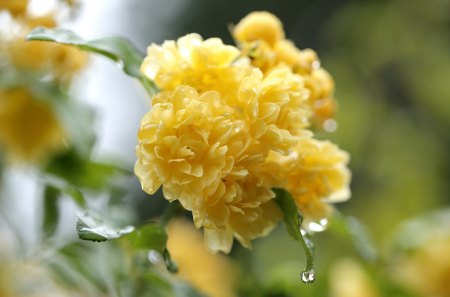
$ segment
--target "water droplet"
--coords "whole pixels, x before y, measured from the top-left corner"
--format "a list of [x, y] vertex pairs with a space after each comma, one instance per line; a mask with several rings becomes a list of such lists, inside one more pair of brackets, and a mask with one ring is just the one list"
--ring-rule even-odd
[[337, 122], [335, 120], [331, 119], [327, 119], [323, 124], [323, 128], [325, 131], [330, 133], [336, 131], [337, 129]]
[[154, 250], [150, 250], [147, 255], [148, 260], [153, 264], [155, 265], [159, 264], [163, 262], [163, 258], [161, 254], [158, 252]]
[[306, 270], [301, 273], [301, 279], [303, 283], [308, 284], [313, 283], [315, 279], [315, 274], [314, 269], [309, 269], [311, 270]]
[[123, 69], [125, 66], [125, 64], [123, 60], [117, 60], [119, 61], [115, 61], [117, 62], [115, 63], [118, 68]]
[[317, 222], [318, 221], [312, 221], [307, 224], [307, 229], [313, 232], [321, 232], [325, 230], [327, 228], [328, 224], [328, 220], [326, 219], [321, 219], [321, 220]]
[[316, 69], [320, 68], [321, 64], [320, 61], [316, 61], [318, 60], [314, 61], [312, 64], [312, 68], [314, 69]]

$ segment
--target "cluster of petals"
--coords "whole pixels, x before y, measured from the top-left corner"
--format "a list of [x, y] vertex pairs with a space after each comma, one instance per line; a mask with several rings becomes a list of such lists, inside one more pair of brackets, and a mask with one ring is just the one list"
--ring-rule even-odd
[[[154, 82], [160, 91], [152, 100], [152, 109], [143, 117], [138, 134], [137, 157], [135, 172], [141, 183], [143, 190], [152, 195], [162, 186], [164, 197], [170, 201], [178, 200], [184, 208], [192, 212], [194, 222], [197, 228], [203, 228], [206, 247], [213, 252], [229, 252], [235, 237], [244, 247], [251, 247], [251, 241], [270, 232], [283, 215], [274, 200], [273, 187], [283, 187], [292, 193], [300, 210], [308, 215], [315, 213], [308, 208], [327, 208], [325, 202], [343, 200], [344, 196], [334, 199], [337, 192], [348, 186], [349, 173], [345, 166], [347, 162], [346, 154], [333, 145], [315, 141], [309, 128], [315, 112], [310, 103], [313, 92], [322, 92], [309, 87], [310, 78], [293, 70], [292, 65], [278, 63], [269, 68], [257, 67], [252, 56], [246, 54], [245, 50], [224, 43], [218, 38], [203, 39], [197, 34], [190, 34], [173, 41], [167, 41], [160, 45], [151, 44], [141, 68], [142, 73]], [[268, 46], [273, 47], [285, 36], [280, 21], [276, 30], [271, 30], [271, 25], [259, 24], [253, 34], [251, 28], [237, 36], [254, 38], [266, 34]]]
[[308, 104], [313, 111], [311, 120], [316, 126], [320, 126], [325, 121], [333, 117], [336, 109], [336, 103], [333, 96], [334, 88], [334, 83], [332, 78], [328, 72], [322, 68], [316, 53], [310, 49], [299, 50], [293, 42], [285, 38], [283, 27], [279, 19], [271, 13], [265, 12], [253, 12], [240, 21], [234, 28], [233, 33], [235, 39], [245, 55], [251, 57], [252, 64], [261, 69], [264, 73], [269, 72], [274, 68], [282, 66], [289, 67], [293, 72], [302, 76], [305, 86], [309, 91], [309, 95], [307, 100]]

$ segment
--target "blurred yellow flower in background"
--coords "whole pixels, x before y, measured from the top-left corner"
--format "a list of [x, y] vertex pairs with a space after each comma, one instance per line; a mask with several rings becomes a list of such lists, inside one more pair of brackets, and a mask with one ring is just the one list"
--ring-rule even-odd
[[28, 0], [0, 0], [0, 10], [4, 9], [9, 11], [12, 15], [22, 15], [26, 13], [27, 8], [28, 4]]
[[21, 27], [21, 33], [13, 37], [6, 41], [6, 51], [12, 65], [20, 69], [28, 71], [43, 72], [50, 73], [55, 80], [62, 80], [70, 78], [73, 74], [81, 70], [87, 64], [87, 54], [83, 51], [71, 46], [39, 41], [25, 41], [25, 37], [34, 27], [41, 26], [52, 28], [57, 25], [53, 15], [49, 15], [38, 17], [28, 17], [17, 19]]
[[392, 267], [392, 278], [400, 284], [423, 297], [433, 296], [438, 297], [450, 297], [450, 236], [442, 236], [438, 234], [433, 238], [425, 242], [420, 246], [401, 255], [396, 259]]
[[213, 255], [206, 250], [203, 242], [201, 233], [194, 228], [189, 221], [181, 219], [171, 220], [167, 228], [168, 236], [167, 247], [173, 259], [179, 268], [178, 275], [181, 279], [186, 280], [202, 293], [212, 297], [228, 297], [237, 296], [235, 290], [235, 286], [237, 279], [237, 269], [229, 259], [222, 255]]
[[11, 161], [29, 161], [34, 162], [48, 158], [51, 154], [61, 150], [64, 146], [64, 131], [52, 108], [49, 103], [41, 99], [34, 97], [27, 89], [21, 88], [14, 88], [6, 90], [0, 90], [0, 147], [5, 151], [7, 158]]
[[330, 297], [382, 297], [377, 291], [376, 287], [368, 274], [358, 262], [352, 259], [342, 259], [333, 264], [330, 270], [329, 281]]

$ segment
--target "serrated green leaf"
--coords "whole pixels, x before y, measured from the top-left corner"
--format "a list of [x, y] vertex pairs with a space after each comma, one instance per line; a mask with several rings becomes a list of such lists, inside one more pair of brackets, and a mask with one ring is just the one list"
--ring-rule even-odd
[[85, 240], [97, 242], [101, 242], [116, 239], [122, 236], [131, 233], [136, 229], [132, 226], [128, 226], [121, 228], [116, 228], [107, 223], [95, 215], [84, 212], [85, 213], [78, 213], [78, 218], [76, 228], [78, 235], [80, 239]]
[[150, 223], [136, 229], [134, 232], [126, 236], [126, 239], [130, 241], [133, 248], [138, 249], [154, 250], [160, 253], [163, 253], [166, 247], [167, 235], [163, 227], [154, 223]]
[[141, 74], [140, 67], [144, 57], [141, 53], [129, 40], [119, 37], [113, 36], [105, 37], [87, 41], [71, 31], [57, 28], [58, 29], [50, 29], [42, 27], [35, 28], [27, 37], [27, 40], [31, 41], [35, 40], [42, 41], [49, 41], [67, 45], [73, 45], [83, 50], [96, 53], [104, 56], [112, 60], [127, 74], [140, 80], [146, 90], [152, 95], [157, 92], [157, 88], [151, 81]]
[[42, 226], [45, 236], [51, 236], [55, 231], [58, 225], [59, 221], [59, 209], [58, 204], [59, 198], [61, 193], [60, 190], [53, 186], [47, 185], [44, 190], [43, 201]]

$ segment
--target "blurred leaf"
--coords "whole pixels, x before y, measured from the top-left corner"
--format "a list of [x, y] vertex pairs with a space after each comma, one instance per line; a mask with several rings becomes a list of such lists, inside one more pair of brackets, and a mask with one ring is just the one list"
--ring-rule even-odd
[[416, 249], [434, 241], [440, 238], [446, 238], [450, 237], [450, 208], [446, 208], [430, 212], [419, 216], [402, 223], [398, 229], [394, 233], [390, 241], [391, 252], [402, 252]]
[[[285, 224], [289, 234], [301, 244], [305, 253], [306, 259], [306, 266], [302, 274], [302, 279], [305, 283], [309, 283], [313, 282], [315, 277], [313, 267], [314, 269], [314, 244], [306, 233], [301, 231], [302, 217], [300, 213], [297, 209], [296, 205], [292, 197], [289, 192], [283, 189], [276, 188], [272, 190], [276, 193], [275, 201], [282, 211]], [[309, 275], [311, 275], [311, 281], [310, 279]], [[306, 281], [303, 279], [307, 279]]]
[[46, 172], [63, 179], [69, 183], [69, 184], [79, 188], [98, 189], [106, 188], [112, 184], [112, 178], [121, 173], [125, 173], [125, 170], [111, 164], [91, 161], [81, 157], [78, 153], [73, 150], [70, 150], [56, 157], [47, 165]]
[[120, 37], [112, 36], [86, 41], [71, 31], [62, 29], [50, 29], [42, 27], [37, 27], [27, 36], [27, 40], [31, 41], [35, 40], [42, 41], [49, 41], [67, 45], [73, 45], [83, 50], [93, 52], [104, 56], [112, 60], [127, 74], [140, 80], [147, 91], [152, 95], [157, 91], [156, 86], [149, 80], [142, 75], [140, 71], [140, 66], [144, 58], [144, 57], [140, 52], [130, 41]]
[[149, 223], [137, 229], [133, 232], [125, 237], [124, 238], [129, 240], [135, 249], [141, 249], [154, 250], [162, 254], [166, 247], [167, 235], [163, 227], [154, 223]]
[[59, 209], [58, 204], [59, 198], [61, 193], [60, 190], [50, 185], [47, 185], [44, 190], [43, 205], [43, 210], [42, 219], [43, 229], [45, 236], [51, 236], [56, 230], [58, 225], [59, 219]]
[[70, 144], [72, 146], [78, 151], [80, 155], [87, 156], [91, 153], [92, 148], [95, 142], [95, 136], [93, 127], [95, 115], [93, 110], [89, 107], [79, 102], [72, 100], [60, 100], [58, 96], [52, 103], [55, 108], [56, 113], [60, 121], [62, 122]]
[[103, 220], [91, 214], [85, 213], [79, 213], [76, 227], [79, 238], [83, 240], [87, 240], [91, 241], [98, 242], [106, 241], [116, 239], [122, 236], [133, 232], [135, 228], [132, 226], [128, 226], [121, 228], [115, 228], [108, 224]]
[[87, 206], [87, 205], [84, 194], [78, 189], [74, 187], [67, 187], [61, 190], [63, 192], [71, 197], [72, 199], [78, 206], [82, 208], [86, 208]]
[[177, 281], [173, 283], [174, 296], [177, 297], [207, 297], [199, 292], [189, 284], [181, 281]]
[[373, 239], [368, 230], [359, 220], [353, 217], [346, 217], [341, 214], [336, 210], [335, 210], [330, 228], [330, 230], [341, 236], [345, 237], [350, 239], [355, 247], [362, 257], [368, 261], [374, 261], [378, 258], [378, 254], [374, 244]]

